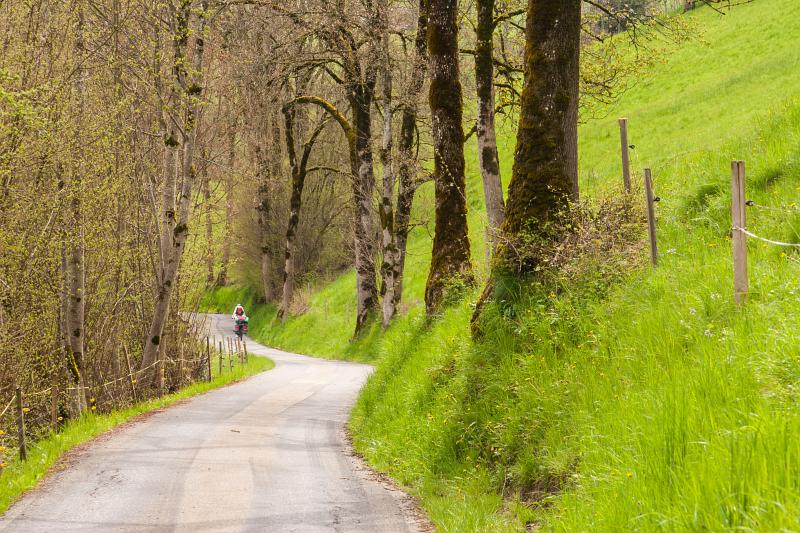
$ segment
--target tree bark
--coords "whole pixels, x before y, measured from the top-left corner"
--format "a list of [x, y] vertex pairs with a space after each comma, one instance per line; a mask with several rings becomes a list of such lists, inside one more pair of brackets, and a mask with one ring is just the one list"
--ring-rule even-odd
[[68, 211], [68, 226], [71, 233], [67, 253], [67, 286], [66, 329], [68, 334], [69, 354], [68, 366], [72, 379], [76, 386], [77, 408], [80, 415], [87, 410], [84, 377], [85, 315], [85, 250], [83, 220], [83, 182], [84, 162], [83, 133], [86, 109], [86, 71], [84, 65], [84, 59], [86, 54], [85, 35], [85, 7], [83, 1], [79, 1], [76, 6], [77, 23], [75, 41], [75, 55], [77, 62], [75, 77], [76, 119], [77, 141], [78, 149], [68, 174], [68, 188], [70, 195], [70, 207]]
[[393, 279], [394, 283], [393, 296], [396, 308], [402, 297], [404, 271], [411, 210], [417, 185], [416, 172], [416, 157], [413, 152], [415, 135], [417, 130], [418, 101], [427, 73], [427, 7], [426, 0], [420, 0], [417, 33], [415, 40], [415, 52], [411, 77], [405, 96], [406, 100], [403, 107], [398, 147], [398, 174], [399, 180], [397, 204], [395, 219], [395, 235], [396, 257], [394, 265]]
[[536, 231], [566, 207], [570, 199], [577, 199], [577, 126], [581, 4], [580, 0], [529, 0], [526, 33], [525, 71], [526, 77], [521, 99], [520, 118], [513, 170], [509, 190], [503, 234], [512, 238], [522, 231]]
[[393, 147], [393, 116], [392, 103], [393, 99], [392, 68], [389, 46], [388, 21], [388, 6], [383, 2], [382, 7], [383, 55], [383, 84], [382, 88], [383, 102], [383, 136], [380, 156], [383, 173], [381, 203], [379, 213], [382, 232], [382, 254], [383, 258], [381, 267], [382, 285], [382, 324], [385, 329], [396, 314], [396, 301], [394, 295], [395, 286], [394, 275], [397, 270], [395, 264], [398, 260], [397, 251], [393, 205], [395, 184], [392, 153]]
[[302, 155], [298, 160], [295, 147], [294, 128], [295, 112], [294, 103], [289, 103], [283, 110], [285, 121], [285, 134], [286, 146], [292, 174], [292, 188], [290, 202], [290, 211], [286, 234], [285, 257], [283, 277], [283, 284], [282, 301], [277, 313], [278, 319], [285, 321], [288, 316], [293, 297], [295, 277], [295, 256], [296, 246], [295, 242], [302, 202], [302, 195], [307, 174], [308, 163], [314, 144], [328, 121], [324, 119], [315, 129], [310, 138], [304, 145]]
[[315, 96], [299, 96], [291, 102], [295, 104], [310, 104], [318, 106], [325, 110], [342, 128], [348, 143], [351, 172], [351, 182], [356, 210], [355, 231], [355, 242], [357, 297], [357, 315], [354, 335], [358, 336], [377, 307], [378, 297], [372, 228], [372, 195], [374, 187], [374, 176], [371, 141], [371, 115], [372, 93], [374, 89], [374, 78], [368, 76], [369, 81], [364, 84], [355, 84], [348, 86], [348, 97], [354, 117], [353, 124], [330, 102]]
[[475, 69], [478, 116], [476, 131], [477, 135], [479, 163], [483, 185], [488, 224], [489, 241], [487, 245], [491, 250], [495, 249], [497, 233], [504, 219], [504, 203], [495, 128], [495, 105], [493, 56], [494, 14], [495, 0], [477, 0], [477, 19]]
[[269, 217], [271, 209], [270, 196], [271, 191], [270, 187], [271, 171], [266, 160], [273, 156], [269, 155], [265, 158], [261, 154], [261, 146], [256, 146], [258, 173], [258, 202], [256, 209], [258, 217], [259, 234], [259, 242], [260, 268], [262, 293], [266, 302], [271, 302], [274, 297], [272, 289], [271, 262], [271, 251], [269, 235]]
[[274, 249], [272, 230], [271, 217], [274, 216], [272, 198], [276, 193], [276, 188], [281, 178], [282, 144], [282, 136], [277, 113], [274, 112], [275, 103], [271, 103], [271, 107], [268, 111], [262, 107], [260, 116], [265, 117], [263, 127], [263, 135], [257, 137], [253, 147], [257, 164], [258, 196], [258, 202], [256, 209], [258, 215], [260, 267], [262, 293], [266, 302], [271, 302], [275, 300], [275, 288]]
[[451, 287], [459, 283], [471, 284], [473, 280], [467, 225], [467, 215], [462, 116], [463, 94], [459, 77], [457, 20], [458, 0], [430, 0], [427, 34], [430, 58], [431, 80], [429, 99], [432, 116], [434, 153], [435, 206], [435, 231], [431, 264], [425, 295], [426, 308], [429, 315], [438, 313]]
[[228, 282], [228, 273], [230, 262], [231, 249], [233, 236], [233, 224], [234, 212], [232, 199], [233, 193], [233, 183], [232, 176], [236, 160], [236, 130], [234, 124], [230, 124], [228, 149], [229, 147], [228, 160], [228, 166], [229, 170], [224, 181], [226, 185], [225, 196], [225, 227], [222, 248], [221, 265], [217, 280], [217, 286], [226, 286]]
[[204, 162], [201, 168], [201, 173], [200, 177], [203, 190], [205, 223], [206, 247], [205, 257], [206, 267], [206, 283], [208, 287], [212, 287], [215, 283], [214, 266], [214, 248], [213, 244], [214, 240], [213, 231], [213, 204], [211, 200], [211, 186], [207, 163]]
[[356, 157], [353, 180], [353, 192], [356, 210], [355, 239], [357, 286], [357, 315], [354, 335], [358, 336], [363, 330], [372, 315], [378, 307], [378, 291], [376, 278], [375, 251], [373, 228], [372, 197], [375, 183], [371, 139], [371, 110], [375, 80], [371, 79], [364, 84], [360, 83], [348, 88], [349, 98], [354, 115], [355, 151]]
[[[173, 93], [180, 91], [186, 100], [182, 137], [181, 189], [176, 213], [174, 197], [177, 165], [171, 166], [177, 153], [177, 140], [169, 134], [165, 140], [165, 191], [162, 199], [164, 210], [161, 241], [162, 245], [162, 262], [154, 311], [144, 349], [141, 370], [150, 369], [156, 361], [166, 320], [169, 312], [170, 301], [187, 238], [192, 190], [195, 177], [194, 160], [194, 148], [196, 137], [196, 121], [199, 102], [203, 92], [203, 66], [204, 42], [208, 12], [208, 0], [202, 0], [200, 10], [196, 12], [198, 20], [195, 36], [192, 60], [192, 75], [190, 80], [186, 68], [189, 29], [192, 12], [190, 0], [181, 0], [175, 13], [173, 33], [174, 39]], [[158, 376], [152, 371], [153, 383], [157, 384]], [[171, 123], [173, 119], [167, 118], [166, 123]], [[171, 190], [173, 195], [167, 198]]]
[[526, 235], [547, 240], [560, 215], [578, 195], [577, 174], [577, 123], [578, 115], [581, 0], [528, 0], [525, 60], [525, 82], [521, 97], [520, 118], [512, 177], [510, 182], [504, 222], [492, 274], [473, 314], [472, 329], [474, 335], [480, 335], [480, 318], [484, 304], [493, 297], [497, 276], [522, 276], [534, 272], [538, 262], [535, 255], [519, 257], [513, 244]]

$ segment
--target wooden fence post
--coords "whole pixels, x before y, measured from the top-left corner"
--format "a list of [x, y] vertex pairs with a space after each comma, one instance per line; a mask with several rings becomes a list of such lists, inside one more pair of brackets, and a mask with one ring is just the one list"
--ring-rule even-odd
[[24, 410], [23, 405], [23, 397], [21, 387], [17, 386], [16, 389], [16, 401], [17, 421], [18, 431], [19, 453], [20, 459], [24, 462], [27, 458], [27, 449], [25, 435]]
[[648, 228], [651, 252], [651, 260], [654, 267], [658, 264], [658, 255], [656, 231], [656, 224], [654, 206], [655, 200], [653, 192], [651, 169], [645, 167], [644, 172], [645, 191], [647, 206]]
[[246, 341], [243, 341], [244, 357], [244, 362], [247, 363], [248, 359], [248, 353], [246, 343]]
[[58, 431], [58, 410], [59, 388], [58, 384], [55, 384], [52, 386], [51, 393], [50, 416], [52, 429], [54, 433]]
[[179, 361], [178, 384], [178, 388], [181, 388], [183, 385], [185, 368], [184, 367], [184, 344], [182, 339], [179, 345]]
[[219, 374], [222, 375], [223, 371], [223, 342], [221, 339], [219, 342]]
[[233, 367], [233, 356], [232, 358], [233, 347], [232, 340], [229, 336], [227, 339], [228, 354], [228, 358], [229, 370], [232, 371]]
[[207, 367], [208, 374], [207, 372], [207, 381], [211, 382], [212, 378], [211, 356], [210, 354], [210, 340], [207, 335], [206, 342]]
[[128, 351], [126, 346], [123, 346], [126, 362], [131, 391], [132, 397], [135, 403], [138, 403], [137, 393], [136, 391], [134, 374], [132, 370], [131, 364]]
[[732, 161], [731, 181], [732, 201], [732, 217], [733, 229], [732, 234], [734, 269], [734, 295], [736, 304], [741, 305], [744, 301], [749, 290], [747, 259], [747, 237], [744, 231], [746, 227], [745, 204], [746, 200], [745, 195], [745, 161]]
[[628, 128], [627, 130], [628, 123], [627, 118], [619, 118], [621, 149], [621, 154], [624, 185], [626, 192], [630, 193], [631, 189], [630, 165], [628, 136]]

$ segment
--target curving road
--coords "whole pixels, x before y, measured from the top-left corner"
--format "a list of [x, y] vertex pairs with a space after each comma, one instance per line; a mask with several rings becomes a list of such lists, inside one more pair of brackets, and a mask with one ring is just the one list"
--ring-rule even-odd
[[[249, 352], [274, 359], [277, 368], [240, 383], [208, 393], [162, 411], [113, 432], [72, 455], [65, 468], [49, 476], [38, 489], [27, 494], [0, 519], [0, 531], [30, 532], [59, 531], [252, 531], [275, 532], [406, 532], [427, 530], [408, 497], [379, 479], [349, 453], [343, 430], [351, 405], [371, 370], [369, 366], [337, 361], [319, 360], [266, 348], [248, 341]], [[228, 317], [211, 315], [208, 328], [217, 336], [230, 334]]]

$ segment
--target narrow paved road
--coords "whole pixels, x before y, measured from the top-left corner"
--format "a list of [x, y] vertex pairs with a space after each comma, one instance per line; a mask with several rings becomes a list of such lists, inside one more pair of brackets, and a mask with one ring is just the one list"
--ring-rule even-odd
[[[55, 474], [9, 509], [0, 522], [0, 531], [248, 531], [281, 532], [405, 532], [422, 530], [407, 496], [385, 485], [348, 453], [343, 430], [350, 408], [370, 371], [369, 366], [310, 358], [261, 347], [251, 341], [247, 346], [252, 353], [273, 358], [277, 368], [240, 383], [211, 392], [165, 410], [103, 437], [72, 457], [68, 467]], [[211, 316], [209, 326], [214, 335], [229, 334], [229, 317]]]

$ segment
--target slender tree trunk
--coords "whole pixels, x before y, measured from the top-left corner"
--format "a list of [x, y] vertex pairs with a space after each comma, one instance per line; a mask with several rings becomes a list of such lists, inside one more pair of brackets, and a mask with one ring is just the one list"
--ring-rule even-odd
[[458, 0], [429, 0], [428, 48], [430, 56], [431, 82], [429, 93], [433, 129], [435, 197], [435, 232], [430, 270], [425, 293], [426, 308], [429, 315], [438, 312], [451, 286], [455, 283], [472, 283], [473, 279], [467, 225], [467, 213], [463, 143], [462, 108], [463, 102], [458, 63], [459, 55], [457, 28]]
[[288, 316], [293, 297], [295, 272], [294, 258], [296, 245], [295, 241], [298, 224], [305, 178], [305, 172], [301, 173], [295, 150], [294, 129], [295, 107], [284, 108], [285, 126], [285, 136], [287, 153], [289, 157], [292, 177], [292, 187], [290, 201], [290, 210], [286, 234], [283, 280], [282, 300], [276, 316], [284, 322]]
[[293, 297], [295, 276], [295, 261], [296, 235], [299, 222], [299, 216], [302, 203], [302, 195], [307, 173], [308, 163], [313, 146], [326, 124], [327, 120], [322, 121], [314, 130], [309, 140], [304, 144], [301, 156], [298, 158], [296, 153], [294, 132], [295, 128], [295, 109], [293, 103], [284, 107], [286, 148], [288, 153], [292, 176], [292, 189], [290, 201], [290, 213], [286, 235], [284, 275], [282, 302], [277, 315], [283, 322], [288, 316]]
[[396, 257], [393, 275], [394, 286], [393, 295], [396, 308], [402, 298], [404, 269], [411, 211], [416, 187], [416, 158], [413, 152], [415, 135], [417, 130], [418, 100], [427, 74], [427, 7], [426, 0], [420, 0], [417, 33], [415, 41], [415, 52], [413, 68], [407, 91], [403, 108], [398, 147], [398, 172], [399, 182], [397, 204], [395, 219], [395, 235]]
[[77, 23], [75, 43], [75, 56], [78, 63], [75, 75], [76, 121], [76, 138], [78, 149], [68, 174], [69, 180], [70, 205], [68, 226], [71, 233], [67, 254], [67, 273], [68, 301], [66, 318], [69, 346], [69, 357], [68, 366], [73, 380], [76, 385], [77, 408], [79, 413], [83, 413], [87, 408], [84, 386], [85, 306], [85, 250], [83, 220], [83, 178], [84, 167], [83, 129], [85, 124], [86, 102], [86, 71], [84, 65], [84, 59], [86, 54], [85, 35], [85, 7], [83, 1], [78, 1], [77, 6]]
[[478, 15], [477, 20], [475, 69], [478, 114], [476, 131], [477, 135], [479, 163], [482, 177], [488, 224], [489, 241], [487, 246], [494, 250], [497, 233], [503, 221], [504, 213], [503, 193], [495, 131], [495, 108], [493, 50], [494, 18], [494, 0], [478, 0], [477, 5]]
[[274, 297], [272, 292], [271, 271], [271, 256], [269, 228], [269, 219], [271, 208], [270, 199], [270, 171], [267, 160], [273, 155], [263, 156], [261, 147], [256, 145], [256, 150], [258, 170], [258, 203], [256, 209], [258, 217], [259, 237], [260, 247], [259, 245], [260, 266], [262, 293], [266, 302], [272, 301]]
[[383, 53], [384, 57], [383, 74], [383, 140], [380, 155], [383, 173], [381, 203], [379, 213], [382, 231], [382, 253], [383, 259], [381, 267], [382, 283], [382, 323], [384, 328], [388, 327], [396, 312], [396, 301], [394, 295], [395, 284], [394, 275], [396, 271], [397, 253], [393, 206], [395, 182], [392, 153], [393, 146], [392, 93], [392, 69], [389, 45], [387, 5], [382, 5], [384, 30], [383, 37]]
[[348, 86], [348, 99], [353, 111], [354, 119], [352, 125], [332, 103], [315, 96], [299, 96], [292, 101], [293, 104], [312, 104], [323, 108], [341, 127], [348, 142], [351, 173], [351, 181], [355, 206], [355, 227], [354, 236], [356, 268], [357, 311], [355, 337], [360, 334], [378, 305], [372, 217], [372, 196], [374, 188], [374, 179], [373, 158], [371, 142], [371, 110], [374, 79], [368, 74], [368, 81], [364, 83], [355, 83]]
[[[176, 216], [174, 196], [167, 200], [167, 190], [164, 195], [165, 206], [162, 230], [162, 256], [166, 260], [162, 264], [154, 312], [145, 344], [141, 368], [148, 369], [155, 363], [169, 310], [170, 301], [182, 257], [187, 236], [192, 189], [195, 177], [194, 160], [194, 148], [196, 137], [196, 124], [199, 101], [202, 96], [204, 42], [208, 10], [208, 0], [203, 0], [197, 15], [198, 21], [194, 42], [191, 83], [187, 78], [186, 63], [190, 20], [192, 15], [191, 1], [181, 0], [180, 7], [175, 14], [174, 41], [174, 82], [187, 100], [183, 128], [182, 174], [181, 187]], [[165, 142], [165, 171], [172, 156], [177, 154], [177, 141], [168, 136]], [[173, 168], [165, 177], [166, 184], [175, 190], [175, 173]], [[152, 374], [157, 381], [159, 376]]]
[[[215, 282], [214, 267], [214, 255], [213, 214], [213, 204], [211, 200], [211, 189], [210, 176], [208, 170], [208, 165], [204, 162], [201, 167], [201, 173], [200, 177], [204, 201], [204, 209], [206, 248], [205, 254], [206, 270], [206, 283], [208, 287], [212, 287]], [[206, 153], [204, 160], [208, 157]]]
[[228, 272], [230, 263], [231, 249], [233, 237], [233, 223], [234, 213], [232, 197], [234, 184], [233, 180], [236, 152], [236, 129], [232, 124], [229, 135], [229, 145], [228, 164], [229, 170], [224, 181], [226, 185], [225, 196], [225, 224], [220, 271], [217, 280], [218, 286], [225, 286], [228, 282]]

